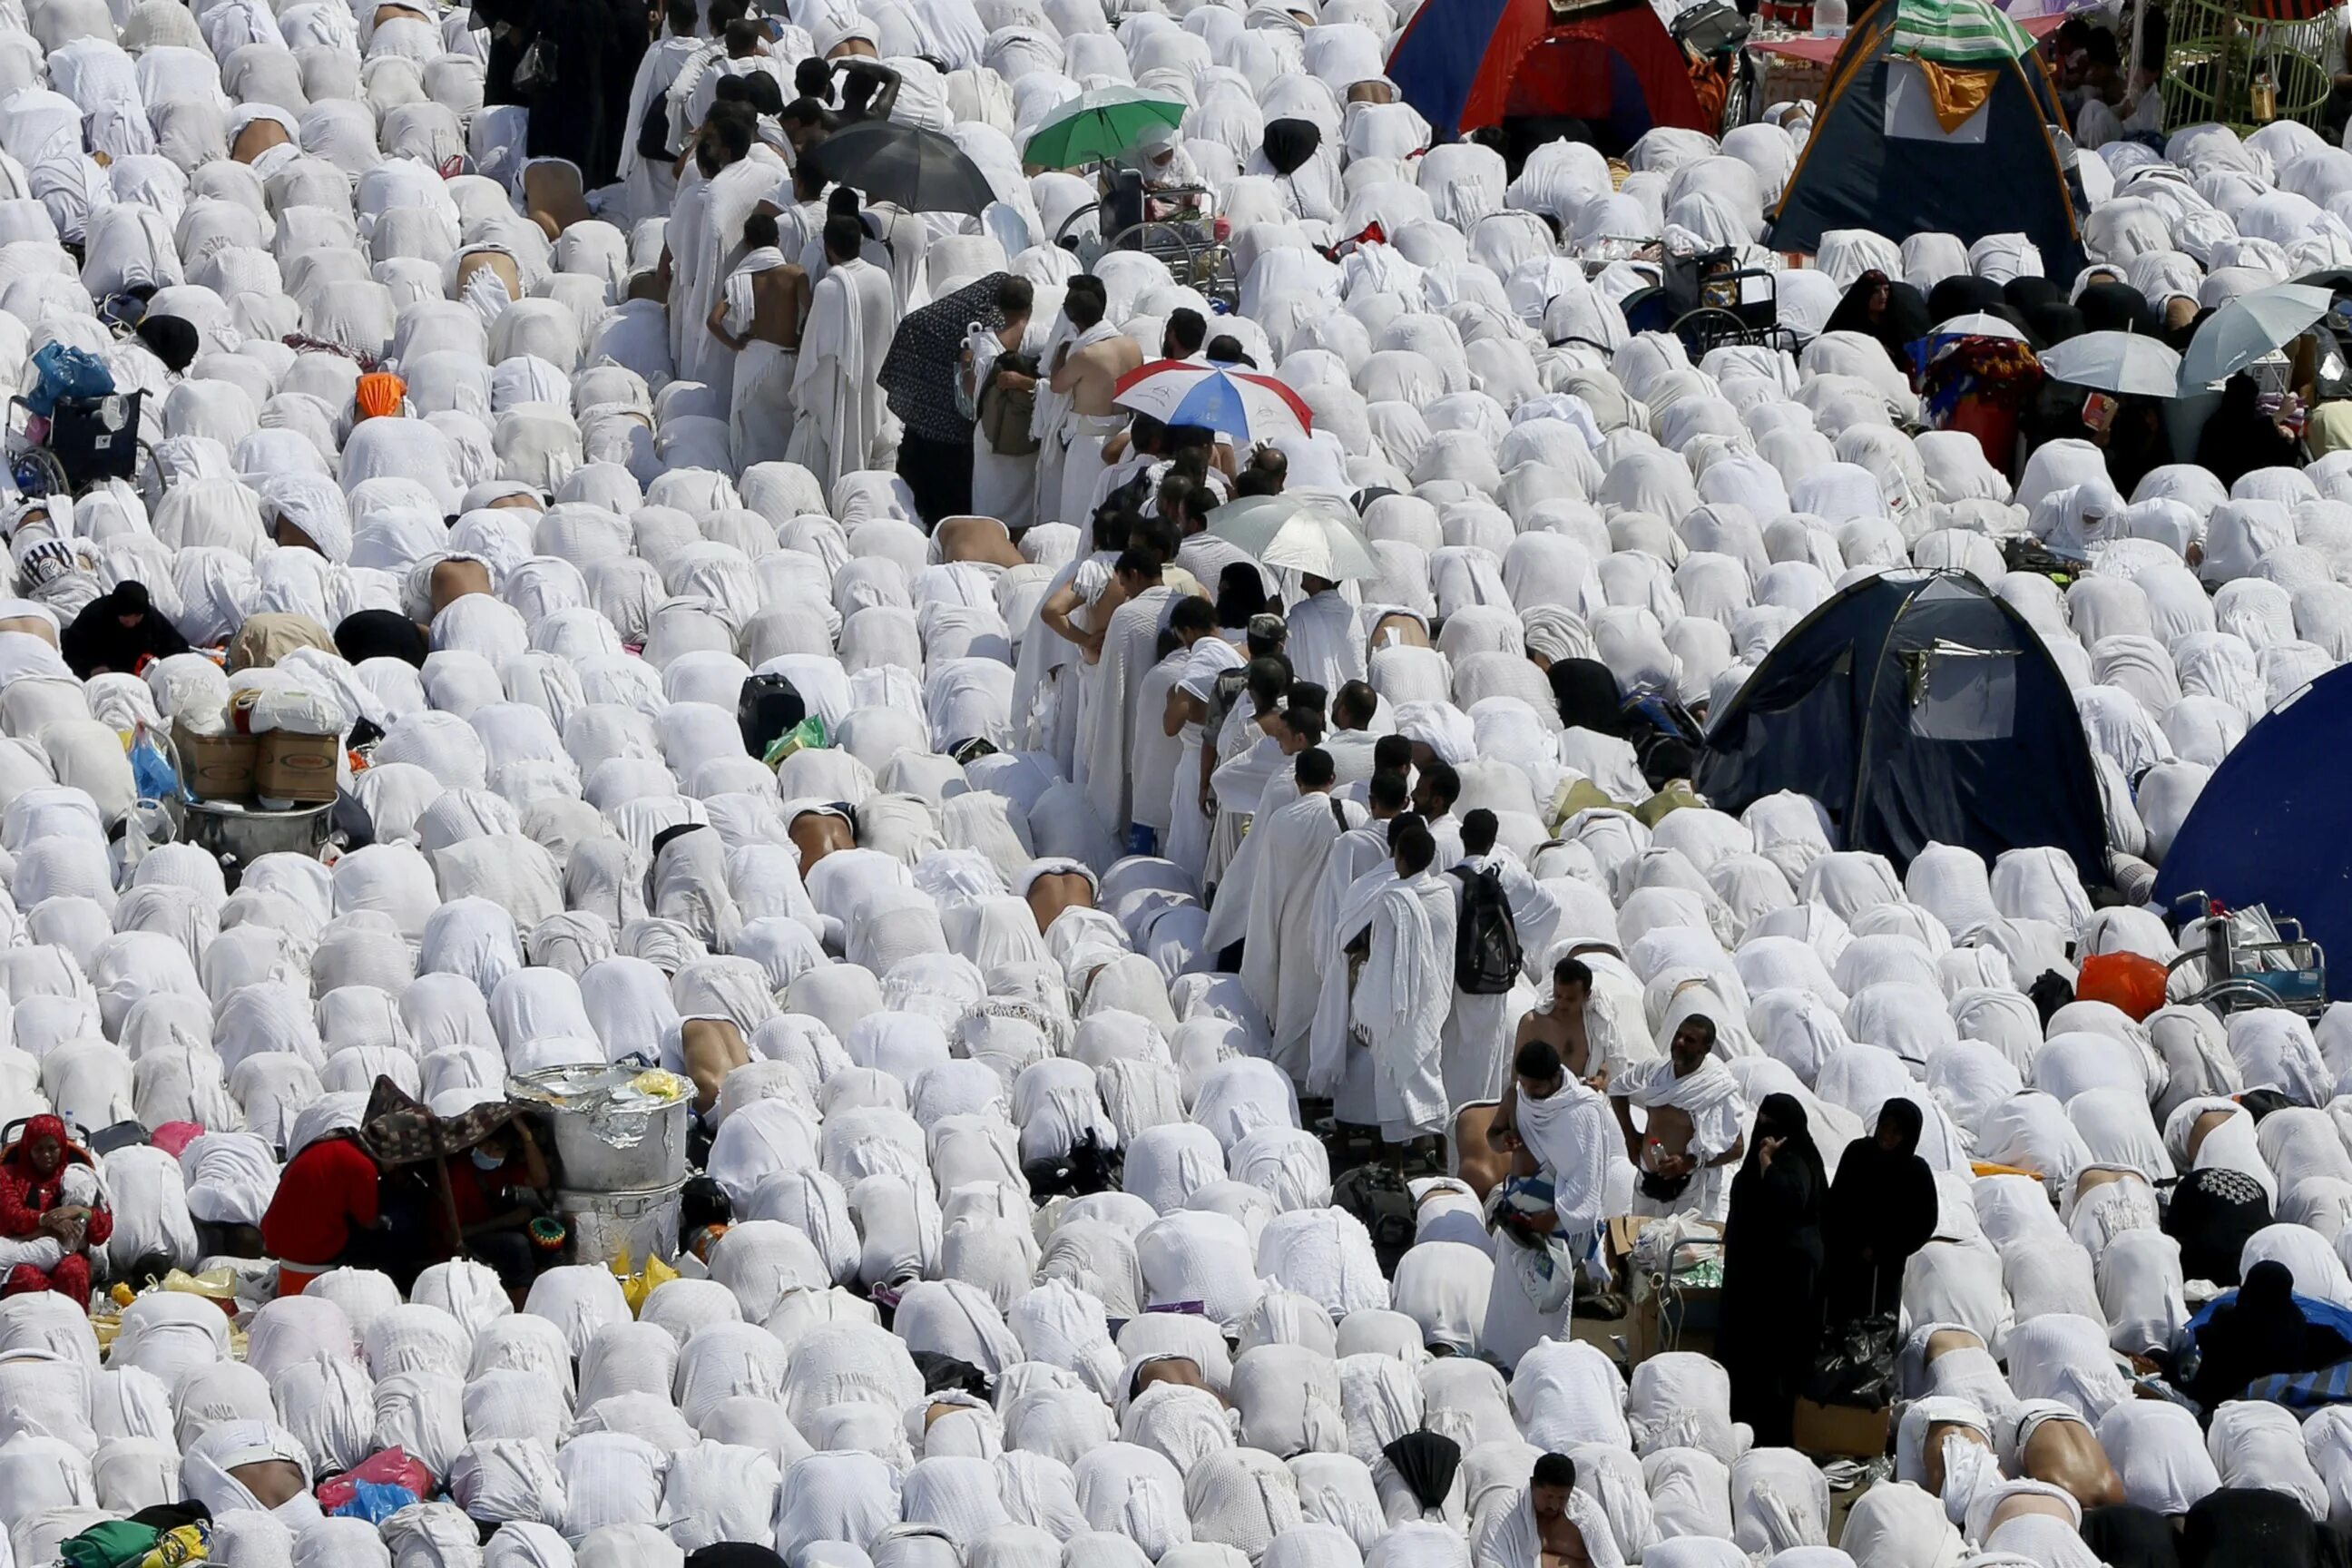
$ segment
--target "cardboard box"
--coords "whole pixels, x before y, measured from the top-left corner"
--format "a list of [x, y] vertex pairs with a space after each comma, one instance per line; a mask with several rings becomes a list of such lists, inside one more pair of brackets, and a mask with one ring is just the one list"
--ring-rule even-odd
[[1793, 1415], [1792, 1446], [1811, 1458], [1849, 1458], [1863, 1460], [1875, 1459], [1886, 1453], [1891, 1426], [1891, 1405], [1870, 1409], [1853, 1406], [1818, 1404], [1801, 1396], [1796, 1400]]
[[332, 735], [308, 735], [279, 730], [257, 736], [258, 752], [253, 780], [253, 793], [268, 800], [310, 804], [332, 802], [337, 796], [340, 738]]
[[261, 738], [246, 734], [198, 735], [183, 724], [174, 724], [172, 736], [183, 788], [200, 801], [244, 801], [254, 795]]
[[1658, 1353], [1679, 1351], [1713, 1355], [1720, 1308], [1720, 1288], [1683, 1289], [1662, 1295], [1650, 1293], [1645, 1287], [1629, 1305], [1627, 1343], [1629, 1365], [1637, 1366]]

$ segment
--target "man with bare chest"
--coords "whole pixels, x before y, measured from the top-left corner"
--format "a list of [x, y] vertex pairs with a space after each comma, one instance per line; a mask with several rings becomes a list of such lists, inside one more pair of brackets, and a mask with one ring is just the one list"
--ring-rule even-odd
[[791, 394], [803, 325], [811, 300], [811, 288], [804, 268], [782, 256], [775, 214], [756, 211], [743, 225], [744, 255], [726, 281], [705, 323], [709, 334], [739, 354], [730, 404], [730, 450], [739, 469], [783, 458], [795, 416]]
[[1577, 958], [1564, 957], [1553, 966], [1552, 998], [1549, 1007], [1530, 1010], [1519, 1020], [1513, 1050], [1538, 1039], [1551, 1045], [1570, 1076], [1604, 1089], [1606, 1079], [1596, 1078], [1603, 1066], [1592, 1058], [1584, 1010], [1590, 999], [1592, 976], [1590, 968]]
[[[1575, 1493], [1576, 1466], [1567, 1455], [1547, 1452], [1536, 1459], [1526, 1492], [1516, 1505], [1500, 1514], [1480, 1537], [1474, 1560], [1487, 1568], [1595, 1568], [1592, 1550], [1576, 1517], [1580, 1511], [1605, 1530], [1589, 1500], [1580, 1499]], [[1617, 1563], [1615, 1552], [1608, 1552], [1608, 1562]]]

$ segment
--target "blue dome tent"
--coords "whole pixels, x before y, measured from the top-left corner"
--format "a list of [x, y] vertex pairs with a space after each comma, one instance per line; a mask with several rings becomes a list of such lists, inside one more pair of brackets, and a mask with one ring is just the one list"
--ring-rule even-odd
[[1693, 783], [1717, 808], [1736, 814], [1759, 798], [1785, 789], [1811, 796], [1830, 813], [1834, 847], [1883, 852], [1901, 870], [1930, 842], [1966, 846], [1990, 861], [2008, 848], [2054, 846], [2070, 855], [2086, 883], [2105, 883], [2105, 825], [2095, 772], [2067, 680], [2022, 616], [1972, 575], [1956, 571], [1895, 571], [1858, 581], [1825, 602], [1784, 637], [1720, 713], [1713, 714]]
[[2168, 849], [2158, 876], [2155, 899], [2161, 908], [2188, 894], [2205, 892], [2231, 909], [2264, 903], [2274, 916], [2292, 916], [2330, 953], [2352, 952], [2352, 793], [2342, 780], [2343, 761], [2352, 753], [2352, 666], [2323, 675], [2288, 698], [2252, 726], [2210, 777]]

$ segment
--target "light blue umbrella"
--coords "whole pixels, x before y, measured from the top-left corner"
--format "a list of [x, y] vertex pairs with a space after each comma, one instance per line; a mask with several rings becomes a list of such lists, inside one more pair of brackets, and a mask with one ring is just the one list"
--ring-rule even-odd
[[2180, 384], [2180, 357], [2158, 339], [2107, 330], [2084, 333], [2052, 345], [2039, 359], [2052, 381], [2123, 395], [2176, 396]]
[[2221, 306], [2199, 327], [2182, 360], [2179, 385], [2184, 395], [2203, 390], [2304, 333], [2330, 309], [2333, 295], [2327, 288], [2299, 284], [2279, 284], [2238, 296]]

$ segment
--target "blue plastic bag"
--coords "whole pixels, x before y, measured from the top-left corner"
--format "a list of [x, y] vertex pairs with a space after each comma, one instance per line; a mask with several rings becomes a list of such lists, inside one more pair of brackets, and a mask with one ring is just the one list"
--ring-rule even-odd
[[422, 1500], [415, 1492], [404, 1487], [387, 1483], [359, 1481], [354, 1484], [351, 1500], [331, 1510], [331, 1517], [361, 1519], [378, 1526], [403, 1509], [414, 1506]]
[[138, 799], [159, 802], [170, 799], [178, 790], [178, 782], [174, 770], [143, 724], [138, 728], [130, 755]]
[[104, 362], [86, 350], [53, 341], [32, 355], [38, 380], [24, 399], [34, 415], [49, 417], [60, 398], [102, 398], [115, 391], [113, 376]]

